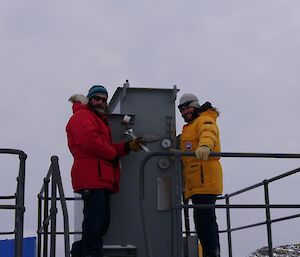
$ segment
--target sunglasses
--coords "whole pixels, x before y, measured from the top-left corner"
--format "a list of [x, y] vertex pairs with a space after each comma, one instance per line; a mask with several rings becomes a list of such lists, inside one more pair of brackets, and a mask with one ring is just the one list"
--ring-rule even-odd
[[193, 102], [195, 101], [188, 101], [178, 106], [178, 108], [180, 111], [184, 110], [189, 107], [191, 107], [189, 105]]
[[105, 103], [107, 102], [107, 98], [98, 96], [99, 95], [96, 95], [91, 98], [96, 101], [100, 101], [100, 100]]

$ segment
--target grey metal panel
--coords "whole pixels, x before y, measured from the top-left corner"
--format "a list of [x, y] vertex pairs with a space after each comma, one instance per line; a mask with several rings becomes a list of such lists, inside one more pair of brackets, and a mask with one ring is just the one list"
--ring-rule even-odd
[[[117, 242], [118, 233], [121, 233], [123, 244], [131, 244], [137, 246], [137, 252], [139, 257], [145, 257], [145, 249], [141, 227], [141, 220], [138, 205], [138, 170], [140, 162], [146, 153], [142, 151], [138, 153], [132, 153], [128, 156], [123, 158], [122, 163], [121, 192], [112, 198], [112, 218], [110, 231], [105, 237], [105, 243], [112, 244]], [[135, 114], [135, 121], [132, 127], [136, 135], [142, 135], [145, 133], [154, 133], [165, 137], [167, 132], [166, 125], [166, 116], [172, 116], [174, 121], [173, 128], [175, 133], [175, 107], [173, 95], [173, 89], [156, 89], [134, 88], [126, 88], [126, 95], [124, 95], [124, 90], [119, 92], [122, 93], [121, 110], [121, 114]], [[145, 179], [146, 183], [145, 188], [145, 193], [146, 219], [149, 225], [149, 231], [153, 256], [160, 257], [171, 256], [172, 245], [171, 244], [171, 217], [170, 212], [161, 212], [157, 211], [157, 177], [165, 176], [175, 181], [172, 165], [165, 171], [160, 170], [156, 159], [147, 164]], [[151, 151], [162, 151], [159, 141], [148, 145]], [[178, 201], [173, 193], [172, 198], [172, 203]], [[115, 202], [120, 206], [114, 206]], [[175, 137], [170, 139], [175, 141]], [[116, 226], [117, 222], [120, 225]], [[123, 210], [120, 209], [122, 205]]]

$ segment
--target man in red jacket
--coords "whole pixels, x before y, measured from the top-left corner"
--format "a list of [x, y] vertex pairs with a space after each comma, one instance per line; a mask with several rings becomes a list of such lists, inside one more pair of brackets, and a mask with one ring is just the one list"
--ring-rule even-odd
[[107, 102], [108, 94], [106, 88], [100, 85], [96, 85], [91, 87], [86, 97], [82, 95], [74, 95], [70, 99], [73, 104], [73, 114], [66, 127], [68, 142], [68, 146], [74, 158], [74, 162], [71, 170], [72, 184], [74, 191], [81, 194], [84, 201], [82, 231], [82, 240], [73, 243], [71, 251], [72, 257], [102, 257], [103, 236], [108, 230], [110, 218], [109, 195], [113, 192], [118, 192], [119, 188], [120, 174], [119, 157], [126, 155], [131, 151], [138, 152], [141, 148], [142, 138], [116, 144], [112, 142], [111, 132], [106, 115], [107, 111]]

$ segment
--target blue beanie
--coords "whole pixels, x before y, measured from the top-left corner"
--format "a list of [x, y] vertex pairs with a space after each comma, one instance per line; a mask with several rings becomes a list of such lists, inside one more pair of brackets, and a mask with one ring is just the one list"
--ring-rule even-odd
[[97, 93], [103, 93], [107, 95], [108, 95], [108, 93], [105, 87], [101, 85], [95, 85], [91, 87], [88, 92], [87, 97], [87, 98], [91, 98], [93, 96]]

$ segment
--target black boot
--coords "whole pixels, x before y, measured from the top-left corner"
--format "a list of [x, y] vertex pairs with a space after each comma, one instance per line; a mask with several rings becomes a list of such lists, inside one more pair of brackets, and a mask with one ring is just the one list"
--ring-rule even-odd
[[220, 250], [219, 249], [215, 249], [217, 250], [209, 251], [203, 256], [208, 257], [220, 257]]
[[75, 241], [72, 245], [71, 252], [70, 250], [71, 256], [72, 257], [81, 257], [82, 246], [82, 242], [80, 239], [79, 241]]

